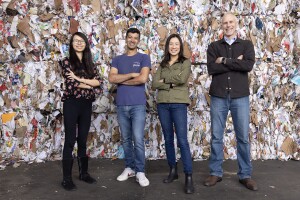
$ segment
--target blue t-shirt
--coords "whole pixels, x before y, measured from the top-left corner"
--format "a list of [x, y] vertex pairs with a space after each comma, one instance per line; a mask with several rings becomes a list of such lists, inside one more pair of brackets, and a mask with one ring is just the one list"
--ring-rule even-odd
[[[151, 63], [149, 55], [140, 53], [136, 53], [135, 55], [131, 56], [129, 56], [125, 54], [113, 58], [112, 63], [112, 67], [117, 68], [118, 70], [118, 74], [139, 73], [140, 73], [142, 68], [145, 67], [151, 67]], [[145, 84], [135, 85], [130, 85], [132, 86], [119, 84], [118, 83], [116, 102], [118, 106], [133, 105], [146, 105]]]

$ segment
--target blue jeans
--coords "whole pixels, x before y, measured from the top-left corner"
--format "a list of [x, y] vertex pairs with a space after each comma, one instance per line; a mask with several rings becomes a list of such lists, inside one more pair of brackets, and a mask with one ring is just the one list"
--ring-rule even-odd
[[137, 172], [145, 172], [145, 153], [144, 136], [144, 132], [146, 113], [146, 105], [134, 105], [132, 106], [118, 106], [117, 109], [118, 122], [121, 130], [122, 143], [124, 151], [125, 157], [125, 161], [126, 167], [129, 167]]
[[187, 104], [177, 103], [160, 103], [157, 105], [159, 118], [162, 126], [163, 133], [165, 141], [166, 152], [168, 163], [170, 167], [174, 167], [176, 164], [176, 160], [174, 144], [174, 130], [173, 125], [175, 126], [175, 130], [177, 138], [178, 145], [180, 149], [182, 161], [183, 161], [184, 173], [191, 174], [192, 172], [192, 162], [189, 144], [187, 140]]
[[250, 151], [249, 134], [249, 96], [238, 98], [232, 99], [228, 94], [227, 98], [220, 98], [215, 96], [211, 96], [211, 104], [210, 108], [211, 120], [212, 133], [211, 146], [211, 153], [209, 165], [211, 175], [222, 177], [223, 173], [222, 164], [224, 156], [223, 149], [223, 136], [226, 123], [227, 117], [229, 110], [230, 110], [233, 121], [234, 129], [236, 135], [237, 145], [237, 158], [239, 169], [238, 173], [239, 179], [250, 178], [252, 173], [252, 168]]

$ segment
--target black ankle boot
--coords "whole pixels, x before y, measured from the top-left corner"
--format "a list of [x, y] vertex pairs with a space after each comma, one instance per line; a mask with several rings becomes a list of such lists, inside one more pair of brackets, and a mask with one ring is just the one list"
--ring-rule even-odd
[[64, 159], [63, 161], [62, 159], [63, 169], [63, 180], [61, 184], [65, 190], [66, 190], [70, 191], [75, 190], [77, 189], [75, 184], [73, 183], [72, 178], [72, 173], [73, 159]]
[[170, 167], [170, 169], [169, 174], [167, 178], [162, 181], [165, 183], [170, 183], [177, 179], [178, 179], [177, 167], [177, 163], [175, 166]]
[[87, 171], [88, 171], [88, 157], [83, 157], [79, 158], [78, 156], [79, 175], [79, 179], [86, 182], [86, 183], [93, 184], [97, 182], [96, 180], [89, 175]]
[[190, 194], [194, 193], [194, 189], [192, 177], [192, 174], [186, 174], [185, 177], [185, 192], [186, 194]]

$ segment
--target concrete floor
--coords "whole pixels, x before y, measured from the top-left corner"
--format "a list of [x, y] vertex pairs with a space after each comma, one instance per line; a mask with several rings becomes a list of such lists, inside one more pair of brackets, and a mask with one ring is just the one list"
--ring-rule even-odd
[[61, 162], [57, 161], [37, 164], [23, 164], [17, 168], [9, 166], [4, 170], [0, 172], [0, 200], [69, 200], [93, 200], [91, 199], [111, 200], [184, 200], [188, 199], [207, 200], [276, 200], [300, 200], [300, 162], [296, 161], [290, 161], [284, 162], [276, 160], [260, 161], [254, 161], [253, 164], [254, 169], [253, 178], [258, 182], [259, 190], [255, 192], [247, 189], [239, 183], [236, 173], [237, 169], [237, 161], [225, 161], [223, 166], [224, 170], [223, 181], [210, 188], [203, 186], [203, 182], [208, 174], [208, 161], [201, 161], [193, 162], [194, 171], [193, 175], [196, 192], [191, 195], [187, 195], [183, 192], [184, 180], [181, 161], [179, 165], [180, 172], [178, 180], [170, 184], [163, 184], [162, 179], [168, 174], [168, 168], [166, 160], [147, 161], [146, 168], [146, 172], [150, 182], [150, 186], [142, 188], [135, 181], [135, 177], [123, 182], [116, 181], [116, 176], [122, 172], [124, 166], [122, 160], [90, 159], [90, 174], [97, 178], [98, 183], [94, 185], [90, 185], [78, 180], [78, 168], [76, 164], [73, 169], [73, 178], [74, 182], [77, 186], [77, 191], [68, 192], [63, 189], [60, 184], [62, 177]]

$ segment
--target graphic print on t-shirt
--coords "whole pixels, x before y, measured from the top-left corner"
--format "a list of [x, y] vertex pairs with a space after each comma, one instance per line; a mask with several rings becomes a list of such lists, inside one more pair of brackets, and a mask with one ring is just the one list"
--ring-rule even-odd
[[134, 72], [140, 72], [140, 64], [141, 66], [140, 62], [133, 62], [133, 65], [132, 65]]

